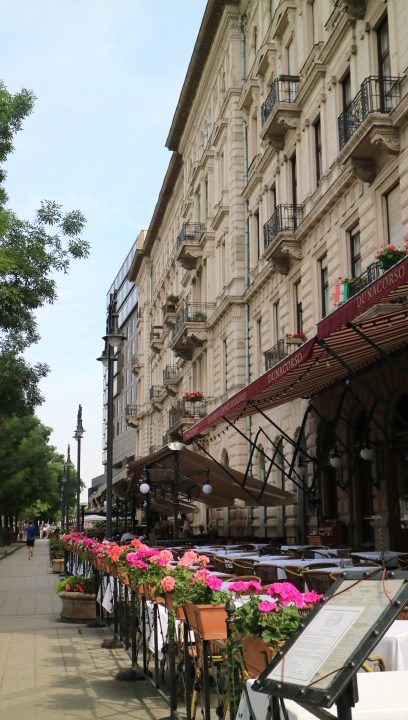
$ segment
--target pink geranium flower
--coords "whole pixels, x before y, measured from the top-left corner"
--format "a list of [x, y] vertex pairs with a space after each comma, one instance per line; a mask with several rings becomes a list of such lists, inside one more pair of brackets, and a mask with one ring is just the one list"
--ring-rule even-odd
[[215, 576], [208, 575], [204, 580], [205, 583], [211, 590], [220, 591], [222, 587], [222, 579]]
[[258, 606], [258, 610], [261, 612], [268, 613], [273, 611], [277, 609], [277, 604], [273, 602], [266, 601], [262, 601]]
[[173, 577], [169, 576], [167, 576], [163, 578], [161, 582], [161, 586], [165, 592], [170, 592], [174, 589], [175, 585], [175, 581]]

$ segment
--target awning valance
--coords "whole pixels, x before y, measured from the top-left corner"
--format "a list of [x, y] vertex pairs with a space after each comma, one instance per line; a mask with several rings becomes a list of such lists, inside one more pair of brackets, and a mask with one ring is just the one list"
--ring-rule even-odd
[[[223, 421], [233, 422], [244, 416], [255, 414], [259, 408], [265, 411], [300, 397], [308, 398], [352, 372], [356, 372], [407, 345], [408, 337], [408, 302], [408, 257], [390, 269], [321, 321], [317, 326], [317, 334], [245, 388], [237, 393], [202, 420], [184, 432], [182, 442], [189, 442], [210, 428]], [[365, 336], [358, 335], [353, 325]], [[324, 348], [324, 341], [332, 352]]]

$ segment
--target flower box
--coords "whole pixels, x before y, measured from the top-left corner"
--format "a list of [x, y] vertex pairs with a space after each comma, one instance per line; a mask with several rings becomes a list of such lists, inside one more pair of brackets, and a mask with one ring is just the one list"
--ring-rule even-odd
[[262, 638], [255, 635], [248, 635], [239, 637], [241, 646], [241, 650], [245, 668], [250, 678], [258, 677], [266, 668], [276, 654], [276, 651], [266, 644]]
[[227, 617], [224, 605], [201, 604], [199, 605], [188, 601], [184, 603], [183, 608], [189, 628], [195, 632], [201, 640], [225, 640], [227, 635], [226, 622]]

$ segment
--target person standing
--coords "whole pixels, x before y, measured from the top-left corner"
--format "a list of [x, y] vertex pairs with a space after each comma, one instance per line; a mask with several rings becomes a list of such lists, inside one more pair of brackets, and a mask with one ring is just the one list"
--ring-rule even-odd
[[26, 535], [26, 542], [28, 555], [28, 559], [32, 559], [33, 557], [34, 545], [36, 537], [36, 527], [34, 521], [32, 521], [25, 527]]

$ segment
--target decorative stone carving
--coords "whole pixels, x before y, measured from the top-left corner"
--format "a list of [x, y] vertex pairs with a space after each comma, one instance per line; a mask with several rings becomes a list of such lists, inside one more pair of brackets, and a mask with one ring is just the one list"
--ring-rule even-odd
[[283, 244], [281, 247], [281, 251], [283, 254], [288, 255], [292, 257], [297, 260], [300, 260], [302, 257], [302, 253], [301, 249], [297, 244], [296, 246], [292, 244]]
[[373, 160], [365, 159], [352, 159], [350, 166], [352, 173], [358, 178], [364, 182], [371, 183], [375, 178], [377, 174], [377, 170], [375, 162]]
[[296, 129], [298, 125], [298, 115], [289, 113], [285, 113], [282, 117], [279, 117], [277, 121], [279, 126], [280, 125], [285, 126], [289, 129]]
[[389, 127], [391, 128], [386, 128], [376, 129], [370, 136], [371, 143], [379, 148], [388, 154], [395, 155], [399, 154], [400, 150], [400, 142], [398, 129]]
[[344, 9], [351, 20], [360, 20], [364, 18], [366, 12], [367, 4], [367, 0], [343, 0]]
[[285, 276], [288, 275], [290, 267], [290, 263], [289, 259], [276, 259], [274, 258], [271, 263], [274, 270]]

